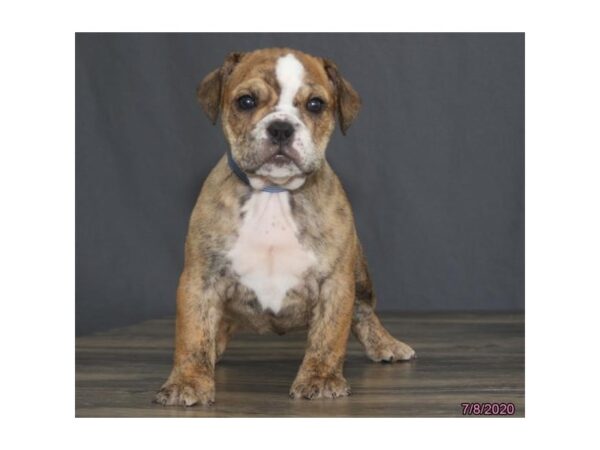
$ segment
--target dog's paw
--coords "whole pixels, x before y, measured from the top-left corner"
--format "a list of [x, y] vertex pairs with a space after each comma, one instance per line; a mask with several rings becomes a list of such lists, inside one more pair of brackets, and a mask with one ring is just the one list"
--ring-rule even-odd
[[391, 337], [383, 339], [375, 345], [367, 349], [367, 354], [370, 359], [376, 362], [384, 362], [407, 361], [416, 358], [416, 353], [411, 347], [406, 344]]
[[294, 399], [298, 399], [335, 398], [345, 396], [349, 396], [351, 392], [346, 380], [340, 375], [332, 375], [325, 377], [313, 376], [296, 380], [293, 384], [290, 391], [290, 397]]
[[179, 380], [173, 382], [167, 381], [156, 394], [153, 402], [166, 406], [176, 405], [187, 406], [192, 406], [196, 404], [206, 405], [210, 405], [214, 404], [215, 398], [215, 394], [214, 381], [210, 380]]

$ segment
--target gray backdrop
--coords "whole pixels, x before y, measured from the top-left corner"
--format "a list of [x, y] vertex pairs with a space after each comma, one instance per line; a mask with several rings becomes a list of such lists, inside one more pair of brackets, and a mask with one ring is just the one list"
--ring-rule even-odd
[[204, 75], [221, 64], [227, 52], [273, 46], [288, 46], [333, 59], [363, 98], [363, 110], [345, 138], [336, 129], [327, 156], [344, 184], [354, 208], [358, 231], [370, 264], [380, 310], [521, 310], [524, 306], [524, 34], [76, 34], [76, 331], [81, 334], [175, 313], [175, 288], [183, 260], [183, 247], [189, 215], [204, 178], [226, 149], [220, 128], [211, 126], [195, 99], [195, 87]]

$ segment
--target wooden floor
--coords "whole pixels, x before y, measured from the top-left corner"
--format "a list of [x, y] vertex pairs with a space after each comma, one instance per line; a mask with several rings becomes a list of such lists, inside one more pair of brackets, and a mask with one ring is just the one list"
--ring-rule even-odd
[[174, 325], [172, 319], [156, 320], [76, 339], [76, 417], [83, 417], [346, 417], [351, 416], [374, 417], [445, 417], [462, 415], [461, 402], [514, 402], [516, 417], [524, 417], [524, 318], [522, 314], [489, 314], [383, 314], [383, 322], [396, 337], [410, 344], [417, 351], [418, 359], [411, 362], [391, 364], [374, 363], [368, 360], [355, 339], [351, 336], [345, 367], [345, 375], [353, 391], [352, 397], [330, 400], [292, 400], [288, 398], [288, 391], [303, 355], [305, 333], [298, 333], [285, 336], [269, 335], [236, 335], [216, 370], [216, 404], [212, 406], [164, 407], [151, 403], [154, 393], [166, 379], [171, 367]]

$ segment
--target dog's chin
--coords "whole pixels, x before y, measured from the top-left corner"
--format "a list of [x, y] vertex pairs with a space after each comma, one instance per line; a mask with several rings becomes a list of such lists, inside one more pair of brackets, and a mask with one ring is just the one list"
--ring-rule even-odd
[[268, 186], [278, 186], [288, 190], [293, 190], [301, 187], [304, 183], [306, 176], [294, 162], [286, 156], [278, 154], [270, 158], [257, 170], [253, 174], [249, 176], [250, 183], [256, 189], [262, 189]]

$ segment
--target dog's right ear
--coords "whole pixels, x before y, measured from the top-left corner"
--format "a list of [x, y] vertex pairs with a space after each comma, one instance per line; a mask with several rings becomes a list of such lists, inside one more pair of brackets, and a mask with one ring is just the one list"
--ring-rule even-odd
[[221, 104], [223, 87], [226, 79], [232, 72], [234, 68], [245, 55], [241, 52], [233, 52], [228, 55], [221, 67], [210, 72], [201, 82], [197, 88], [197, 97], [199, 102], [213, 124], [216, 124]]

